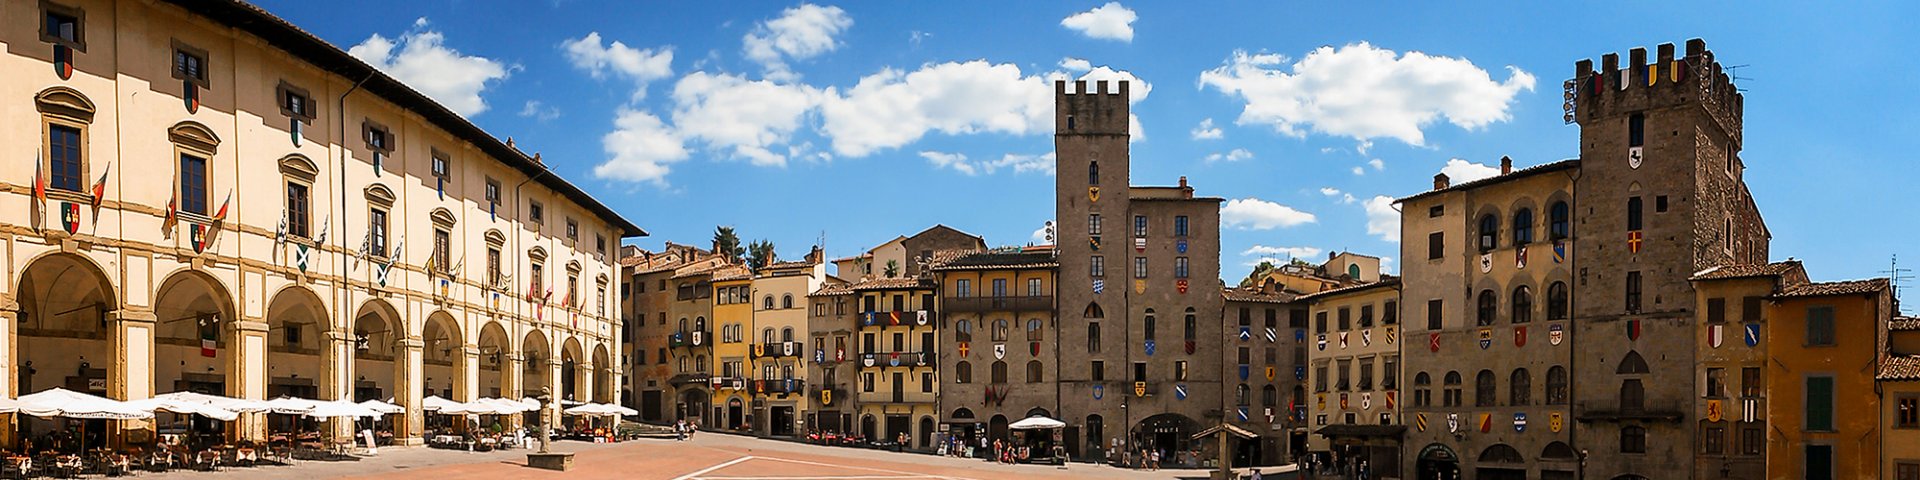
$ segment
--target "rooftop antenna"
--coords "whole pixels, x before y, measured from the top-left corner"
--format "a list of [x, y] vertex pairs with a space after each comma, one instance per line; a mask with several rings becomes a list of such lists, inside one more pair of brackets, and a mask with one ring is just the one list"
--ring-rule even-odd
[[[1729, 76], [1731, 80], [1735, 81], [1736, 83], [1749, 80], [1758, 80], [1752, 77], [1746, 77], [1738, 75], [1738, 69], [1750, 66], [1750, 64], [1741, 64], [1743, 65], [1725, 66], [1722, 68]], [[1736, 87], [1736, 91], [1743, 92], [1748, 91], [1748, 88]]]
[[[1897, 304], [1900, 297], [1900, 284], [1902, 280], [1910, 280], [1914, 278], [1910, 273], [1914, 270], [1910, 268], [1902, 268], [1898, 266], [1897, 254], [1890, 256], [1890, 264], [1889, 269], [1879, 272], [1887, 275], [1890, 281], [1893, 296]], [[1900, 314], [1897, 310], [1895, 313]]]

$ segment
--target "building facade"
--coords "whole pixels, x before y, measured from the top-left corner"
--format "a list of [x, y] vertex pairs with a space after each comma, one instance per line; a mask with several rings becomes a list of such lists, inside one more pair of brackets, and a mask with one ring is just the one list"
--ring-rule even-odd
[[668, 336], [668, 350], [674, 373], [668, 380], [673, 392], [675, 420], [689, 420], [710, 429], [724, 424], [724, 420], [711, 414], [710, 408], [718, 406], [712, 380], [718, 377], [713, 367], [717, 329], [711, 320], [716, 302], [712, 278], [714, 271], [730, 267], [730, 258], [692, 263], [674, 269], [667, 282], [674, 290], [674, 299], [668, 306], [668, 316], [673, 319], [673, 333]]
[[890, 443], [902, 441], [903, 448], [925, 449], [931, 446], [936, 428], [936, 395], [939, 385], [937, 371], [938, 326], [936, 304], [937, 287], [930, 278], [874, 278], [852, 283], [850, 287], [859, 322], [856, 330], [858, 346], [855, 404], [861, 434], [871, 441]]
[[[1269, 284], [1265, 287], [1228, 288], [1223, 291], [1224, 318], [1236, 319], [1237, 326], [1223, 329], [1222, 344], [1233, 346], [1237, 356], [1240, 349], [1248, 349], [1246, 363], [1224, 362], [1220, 365], [1227, 378], [1238, 378], [1244, 389], [1237, 385], [1233, 401], [1233, 420], [1259, 437], [1242, 445], [1233, 453], [1235, 465], [1279, 465], [1290, 463], [1306, 451], [1307, 428], [1304, 421], [1307, 395], [1305, 389], [1308, 360], [1308, 348], [1305, 333], [1308, 315], [1305, 303], [1297, 301], [1295, 295]], [[1239, 419], [1241, 409], [1246, 410], [1246, 419]]]
[[[0, 282], [5, 334], [0, 394], [12, 397], [60, 386], [128, 401], [179, 390], [255, 399], [281, 395], [356, 400], [391, 398], [408, 411], [396, 427], [396, 442], [418, 443], [422, 429], [421, 398], [430, 394], [457, 400], [535, 395], [544, 387], [558, 398], [612, 402], [620, 373], [616, 251], [620, 239], [645, 233], [549, 170], [543, 163], [350, 55], [249, 4], [231, 1], [0, 1], [8, 76], [0, 82], [0, 115], [17, 120], [0, 131], [0, 151], [17, 160], [0, 169], [8, 181], [5, 261], [15, 274]], [[265, 431], [264, 415], [248, 415], [230, 433], [258, 439]], [[557, 301], [545, 293], [556, 286], [569, 296]], [[137, 421], [121, 423], [129, 430], [152, 428]]]
[[752, 291], [755, 296], [753, 316], [754, 335], [749, 374], [753, 379], [751, 384], [753, 428], [756, 436], [793, 437], [804, 429], [803, 421], [809, 405], [806, 398], [808, 374], [808, 294], [825, 285], [827, 275], [820, 251], [817, 247], [802, 261], [772, 263], [756, 274], [752, 282]]
[[[1761, 265], [1740, 264], [1711, 267], [1693, 275], [1697, 304], [1703, 307], [1695, 312], [1698, 397], [1693, 408], [1699, 419], [1699, 443], [1694, 450], [1696, 465], [1693, 471], [1694, 478], [1716, 478], [1724, 472], [1734, 478], [1766, 478], [1767, 467], [1769, 357], [1773, 342], [1760, 341], [1768, 326], [1768, 297], [1790, 287], [1809, 283], [1800, 261], [1787, 261]], [[1799, 348], [1789, 344], [1781, 349]]]
[[1062, 404], [1056, 388], [1059, 362], [1053, 289], [1058, 265], [1051, 247], [1042, 247], [978, 252], [936, 252], [931, 271], [940, 290], [941, 327], [948, 332], [937, 353], [942, 380], [938, 386], [940, 419], [948, 436], [977, 447], [982, 439], [1009, 441], [1008, 424], [1035, 415], [1052, 418]]
[[808, 407], [804, 419], [808, 435], [852, 435], [857, 433], [854, 417], [854, 380], [858, 375], [857, 365], [858, 355], [853, 346], [855, 331], [860, 322], [855, 308], [853, 292], [849, 284], [836, 277], [829, 276], [822, 285], [807, 296], [811, 306], [808, 317], [808, 339], [811, 344], [809, 370]]
[[[1762, 396], [1768, 399], [1767, 479], [1831, 479], [1876, 477], [1882, 467], [1883, 432], [1880, 417], [1865, 412], [1881, 412], [1876, 368], [1861, 368], [1861, 365], [1878, 365], [1883, 358], [1894, 307], [1888, 278], [1789, 285], [1769, 298], [1760, 341], [1768, 343], [1768, 381]], [[1717, 437], [1702, 441], [1721, 442]]]
[[712, 414], [707, 422], [709, 428], [741, 432], [748, 431], [754, 420], [750, 403], [752, 393], [749, 376], [749, 359], [752, 349], [753, 312], [752, 273], [746, 266], [732, 264], [710, 271], [709, 276], [713, 290], [711, 322], [715, 330], [716, 342], [713, 346], [709, 371], [714, 373], [709, 382], [713, 395]]
[[623, 404], [640, 412], [639, 421], [663, 422], [675, 419], [675, 392], [670, 380], [677, 372], [669, 350], [676, 326], [668, 312], [677, 293], [669, 281], [679, 267], [700, 264], [715, 264], [724, 260], [699, 248], [668, 242], [661, 252], [649, 252], [630, 246], [631, 253], [622, 257], [624, 335], [623, 350], [630, 363], [625, 371]]
[[1351, 465], [1356, 472], [1364, 464], [1370, 474], [1383, 478], [1401, 478], [1402, 437], [1406, 429], [1399, 416], [1401, 336], [1399, 320], [1400, 280], [1388, 277], [1378, 281], [1306, 295], [1298, 299], [1307, 305], [1312, 321], [1311, 349], [1307, 353], [1307, 380], [1314, 396], [1308, 408], [1308, 451], [1336, 465]]
[[1879, 366], [1877, 376], [1880, 405], [1882, 459], [1878, 478], [1900, 480], [1920, 480], [1920, 318], [1902, 317], [1893, 319], [1887, 329], [1887, 347]]

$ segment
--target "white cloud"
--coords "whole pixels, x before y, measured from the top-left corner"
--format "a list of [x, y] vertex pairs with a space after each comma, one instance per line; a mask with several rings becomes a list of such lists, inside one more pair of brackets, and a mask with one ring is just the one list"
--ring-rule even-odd
[[1204, 159], [1205, 162], [1210, 163], [1221, 161], [1237, 161], [1249, 159], [1254, 157], [1253, 153], [1243, 148], [1237, 148], [1228, 152], [1222, 153], [1215, 153], [1207, 155]]
[[750, 32], [743, 37], [744, 53], [747, 58], [764, 65], [768, 79], [793, 79], [798, 77], [787, 65], [787, 60], [803, 60], [836, 50], [841, 44], [836, 37], [852, 26], [853, 20], [839, 7], [803, 4], [784, 10], [778, 18], [761, 22]]
[[1500, 171], [1497, 167], [1470, 162], [1462, 159], [1455, 158], [1449, 160], [1440, 172], [1447, 175], [1451, 184], [1458, 184], [1493, 177], [1499, 175]]
[[[1125, 81], [1129, 83], [1129, 105], [1136, 104], [1147, 98], [1153, 88], [1152, 84], [1138, 78], [1130, 72], [1112, 69], [1106, 66], [1099, 66], [1076, 78], [1076, 80], [1084, 80], [1090, 83], [1089, 88], [1098, 89], [1091, 84], [1100, 81]], [[1138, 116], [1130, 113], [1129, 118], [1130, 143], [1146, 140], [1146, 135]], [[1051, 127], [1050, 121], [1047, 127]]]
[[1367, 217], [1367, 234], [1378, 235], [1381, 239], [1391, 242], [1398, 242], [1400, 235], [1400, 212], [1393, 207], [1393, 198], [1385, 196], [1376, 196], [1364, 201], [1364, 207]]
[[[932, 131], [952, 135], [983, 133], [1000, 133], [1018, 135], [1051, 132], [1053, 115], [1052, 78], [1067, 78], [1063, 75], [1025, 75], [1015, 64], [992, 64], [982, 60], [928, 64], [910, 72], [890, 68], [865, 77], [843, 93], [829, 96], [821, 108], [823, 134], [831, 139], [833, 151], [854, 158], [912, 143]], [[1101, 68], [1089, 72], [1086, 76], [1106, 75], [1132, 78], [1130, 74]], [[1142, 98], [1151, 87], [1140, 81], [1134, 97]]]
[[1534, 90], [1535, 76], [1510, 65], [1506, 81], [1494, 81], [1487, 72], [1465, 59], [1410, 52], [1402, 54], [1363, 42], [1342, 47], [1320, 47], [1293, 64], [1282, 67], [1287, 58], [1274, 54], [1250, 54], [1239, 50], [1221, 66], [1201, 73], [1200, 83], [1245, 101], [1245, 107], [1236, 121], [1240, 124], [1269, 124], [1282, 135], [1303, 136], [1308, 132], [1347, 137], [1364, 142], [1377, 138], [1393, 138], [1412, 145], [1424, 145], [1423, 128], [1443, 118], [1449, 123], [1470, 130], [1512, 117], [1509, 110], [1518, 92]]
[[602, 138], [603, 148], [611, 158], [595, 167], [594, 173], [598, 178], [636, 182], [648, 182], [661, 186], [666, 185], [665, 177], [670, 171], [670, 164], [685, 160], [689, 155], [681, 138], [658, 118], [647, 112], [623, 108], [619, 113], [613, 130]]
[[1322, 194], [1331, 197], [1342, 195], [1342, 191], [1336, 188], [1330, 187], [1323, 187], [1318, 191]]
[[484, 57], [466, 55], [444, 45], [444, 35], [430, 28], [427, 19], [419, 18], [410, 30], [393, 40], [376, 33], [348, 50], [349, 54], [383, 71], [460, 115], [470, 117], [486, 111], [489, 107], [481, 96], [488, 83], [506, 78], [511, 67], [500, 61]]
[[1243, 256], [1257, 255], [1270, 257], [1275, 256], [1284, 256], [1296, 258], [1302, 258], [1315, 257], [1323, 253], [1323, 249], [1312, 247], [1280, 247], [1261, 245], [1256, 244], [1240, 254]]
[[648, 49], [638, 49], [630, 47], [619, 41], [612, 41], [603, 45], [599, 32], [590, 32], [587, 36], [562, 42], [561, 47], [574, 67], [587, 71], [595, 78], [604, 78], [609, 72], [628, 79], [636, 83], [634, 99], [644, 98], [647, 84], [652, 81], [666, 78], [672, 75], [671, 65], [674, 54], [672, 48]]
[[1222, 129], [1215, 126], [1213, 118], [1206, 118], [1190, 132], [1191, 138], [1195, 140], [1216, 140], [1224, 137], [1224, 133]]
[[1362, 167], [1356, 166], [1351, 168], [1352, 174], [1357, 176], [1365, 174], [1365, 169]]
[[557, 107], [549, 106], [538, 100], [529, 100], [524, 105], [518, 115], [522, 117], [533, 118], [542, 122], [549, 121], [557, 118], [562, 114]]
[[1376, 158], [1367, 162], [1368, 165], [1372, 167], [1376, 171], [1383, 171], [1385, 167], [1383, 160]]
[[729, 149], [732, 156], [746, 159], [757, 166], [784, 166], [790, 152], [774, 147], [786, 145], [795, 130], [801, 126], [806, 113], [820, 103], [822, 92], [804, 85], [782, 84], [764, 80], [748, 80], [738, 75], [695, 72], [682, 77], [676, 84], [671, 94], [675, 107], [671, 117], [679, 134], [686, 140], [701, 140], [711, 147]]
[[1118, 40], [1124, 42], [1131, 42], [1134, 33], [1131, 25], [1138, 17], [1136, 13], [1117, 2], [1111, 2], [1088, 11], [1077, 13], [1067, 17], [1060, 22], [1062, 26], [1079, 32], [1091, 38]]
[[1255, 230], [1265, 230], [1281, 227], [1286, 227], [1315, 222], [1316, 218], [1313, 214], [1301, 211], [1276, 203], [1250, 197], [1230, 200], [1221, 207], [1221, 224], [1226, 227]]
[[1263, 263], [1267, 263], [1276, 266], [1288, 264], [1288, 260], [1283, 258], [1269, 257], [1259, 257], [1243, 262], [1243, 266], [1252, 267], [1256, 267]]
[[1069, 72], [1085, 72], [1091, 70], [1092, 66], [1089, 60], [1073, 57], [1065, 57], [1059, 62], [1059, 67]]
[[1349, 193], [1343, 193], [1341, 198], [1340, 203], [1345, 204], [1352, 204], [1356, 202], [1356, 197]]
[[923, 151], [918, 154], [938, 168], [948, 168], [969, 176], [975, 176], [994, 173], [1002, 169], [1012, 169], [1015, 174], [1034, 173], [1042, 173], [1046, 175], [1053, 175], [1055, 171], [1055, 156], [1051, 152], [1039, 155], [1007, 154], [996, 160], [984, 161], [972, 161], [964, 154], [933, 151]]
[[1045, 225], [1035, 230], [1030, 237], [1030, 241], [1035, 244], [1049, 244], [1054, 243], [1048, 238], [1047, 231], [1047, 227]]

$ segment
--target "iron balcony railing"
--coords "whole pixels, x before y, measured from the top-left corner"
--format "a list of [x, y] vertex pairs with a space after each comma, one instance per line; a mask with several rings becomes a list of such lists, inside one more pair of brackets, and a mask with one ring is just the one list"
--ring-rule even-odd
[[988, 296], [986, 297], [946, 297], [942, 299], [942, 307], [945, 311], [970, 313], [1003, 311], [1010, 312], [1039, 311], [1049, 311], [1054, 309], [1054, 300], [1052, 296]]
[[886, 367], [914, 367], [935, 365], [937, 360], [935, 352], [881, 352], [862, 354], [860, 360], [863, 367], [881, 368]]

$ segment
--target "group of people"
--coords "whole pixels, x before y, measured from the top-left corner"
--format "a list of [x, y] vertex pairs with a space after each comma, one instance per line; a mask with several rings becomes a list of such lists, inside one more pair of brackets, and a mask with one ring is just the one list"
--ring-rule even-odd
[[683, 419], [676, 421], [673, 427], [677, 440], [682, 441], [689, 440], [697, 432], [698, 428], [697, 424]]
[[1364, 459], [1355, 461], [1349, 457], [1341, 457], [1338, 452], [1331, 452], [1334, 458], [1330, 460], [1322, 457], [1328, 453], [1323, 452], [1304, 456], [1301, 460], [1306, 471], [1311, 472], [1315, 477], [1328, 476], [1336, 478], [1360, 480], [1371, 480], [1371, 471], [1369, 462]]

